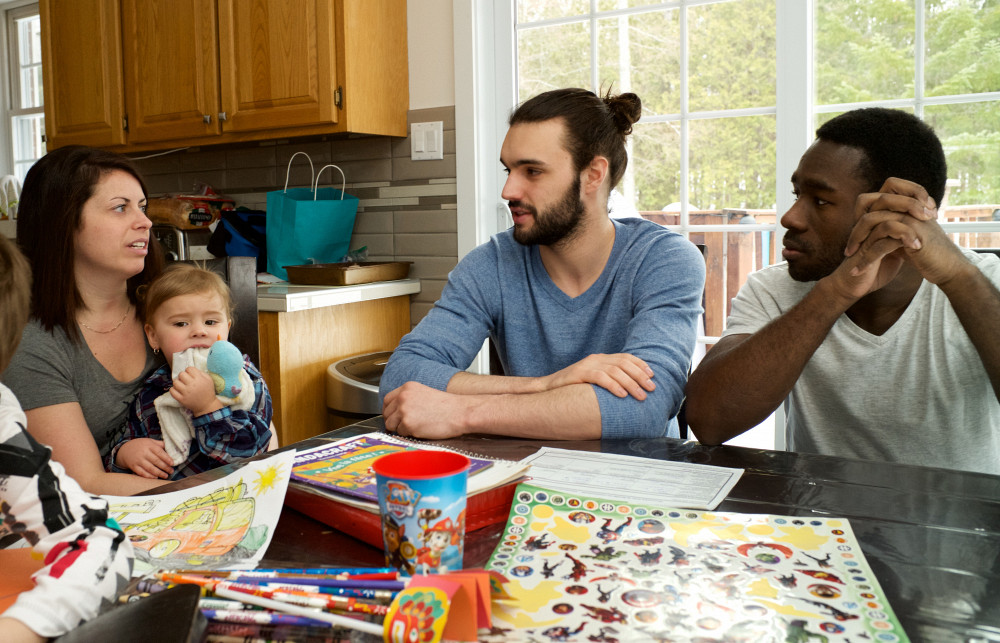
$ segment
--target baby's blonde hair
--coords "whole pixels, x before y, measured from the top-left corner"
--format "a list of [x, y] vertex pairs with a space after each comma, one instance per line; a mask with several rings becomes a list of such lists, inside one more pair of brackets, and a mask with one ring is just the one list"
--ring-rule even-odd
[[202, 266], [188, 263], [176, 262], [168, 265], [158, 277], [145, 289], [140, 289], [139, 296], [142, 302], [142, 317], [144, 323], [150, 323], [158, 309], [167, 301], [179, 296], [206, 293], [218, 294], [224, 304], [230, 323], [234, 322], [234, 307], [229, 287], [220, 275]]
[[20, 341], [23, 328], [29, 318], [31, 299], [31, 271], [27, 260], [14, 244], [0, 233], [0, 373], [4, 370], [12, 357]]

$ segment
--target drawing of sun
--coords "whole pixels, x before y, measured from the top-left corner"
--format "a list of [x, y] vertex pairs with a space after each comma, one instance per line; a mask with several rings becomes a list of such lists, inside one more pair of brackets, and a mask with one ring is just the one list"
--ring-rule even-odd
[[274, 489], [276, 483], [282, 473], [282, 467], [274, 465], [261, 469], [256, 472], [257, 476], [256, 480], [253, 482], [255, 493], [260, 493]]

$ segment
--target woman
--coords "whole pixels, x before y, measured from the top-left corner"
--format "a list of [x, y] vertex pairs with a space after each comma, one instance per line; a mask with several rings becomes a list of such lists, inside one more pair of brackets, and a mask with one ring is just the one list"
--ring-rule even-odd
[[146, 188], [136, 168], [123, 156], [93, 148], [70, 146], [51, 151], [29, 170], [22, 190], [16, 236], [33, 269], [32, 317], [10, 366], [3, 374], [3, 382], [12, 389], [26, 412], [29, 432], [40, 442], [53, 448], [53, 457], [86, 491], [97, 494], [129, 495], [161, 485], [164, 481], [104, 471], [102, 461], [124, 425], [126, 410], [145, 379], [162, 360], [148, 347], [136, 305], [136, 289], [151, 280], [163, 266], [158, 243], [150, 241], [151, 221], [145, 216]]

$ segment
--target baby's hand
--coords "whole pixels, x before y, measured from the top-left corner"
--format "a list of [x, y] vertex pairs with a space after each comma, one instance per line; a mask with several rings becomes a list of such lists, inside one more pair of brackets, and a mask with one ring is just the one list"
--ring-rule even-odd
[[166, 480], [173, 471], [172, 461], [166, 452], [162, 441], [149, 438], [137, 438], [128, 441], [118, 449], [116, 460], [118, 467], [129, 469], [134, 473], [143, 477], [155, 479], [161, 478]]
[[174, 399], [197, 416], [203, 415], [219, 409], [225, 406], [216, 398], [215, 385], [209, 374], [194, 367], [188, 367], [174, 378], [173, 385], [170, 391]]

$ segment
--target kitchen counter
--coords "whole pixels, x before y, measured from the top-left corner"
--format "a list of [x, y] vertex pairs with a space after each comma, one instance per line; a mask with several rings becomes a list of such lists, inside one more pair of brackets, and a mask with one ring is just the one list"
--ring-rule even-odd
[[313, 309], [350, 303], [414, 294], [420, 292], [420, 279], [405, 279], [345, 286], [326, 286], [300, 285], [287, 283], [263, 284], [258, 285], [258, 312], [288, 312]]
[[274, 412], [273, 419], [281, 446], [293, 443], [357, 421], [358, 417], [345, 413], [330, 413], [326, 405], [326, 373], [330, 364], [343, 358], [380, 351], [393, 351], [410, 328], [410, 295], [421, 291], [419, 278], [345, 286], [311, 286], [283, 283], [258, 285], [258, 321], [260, 336], [260, 369], [271, 393]]

